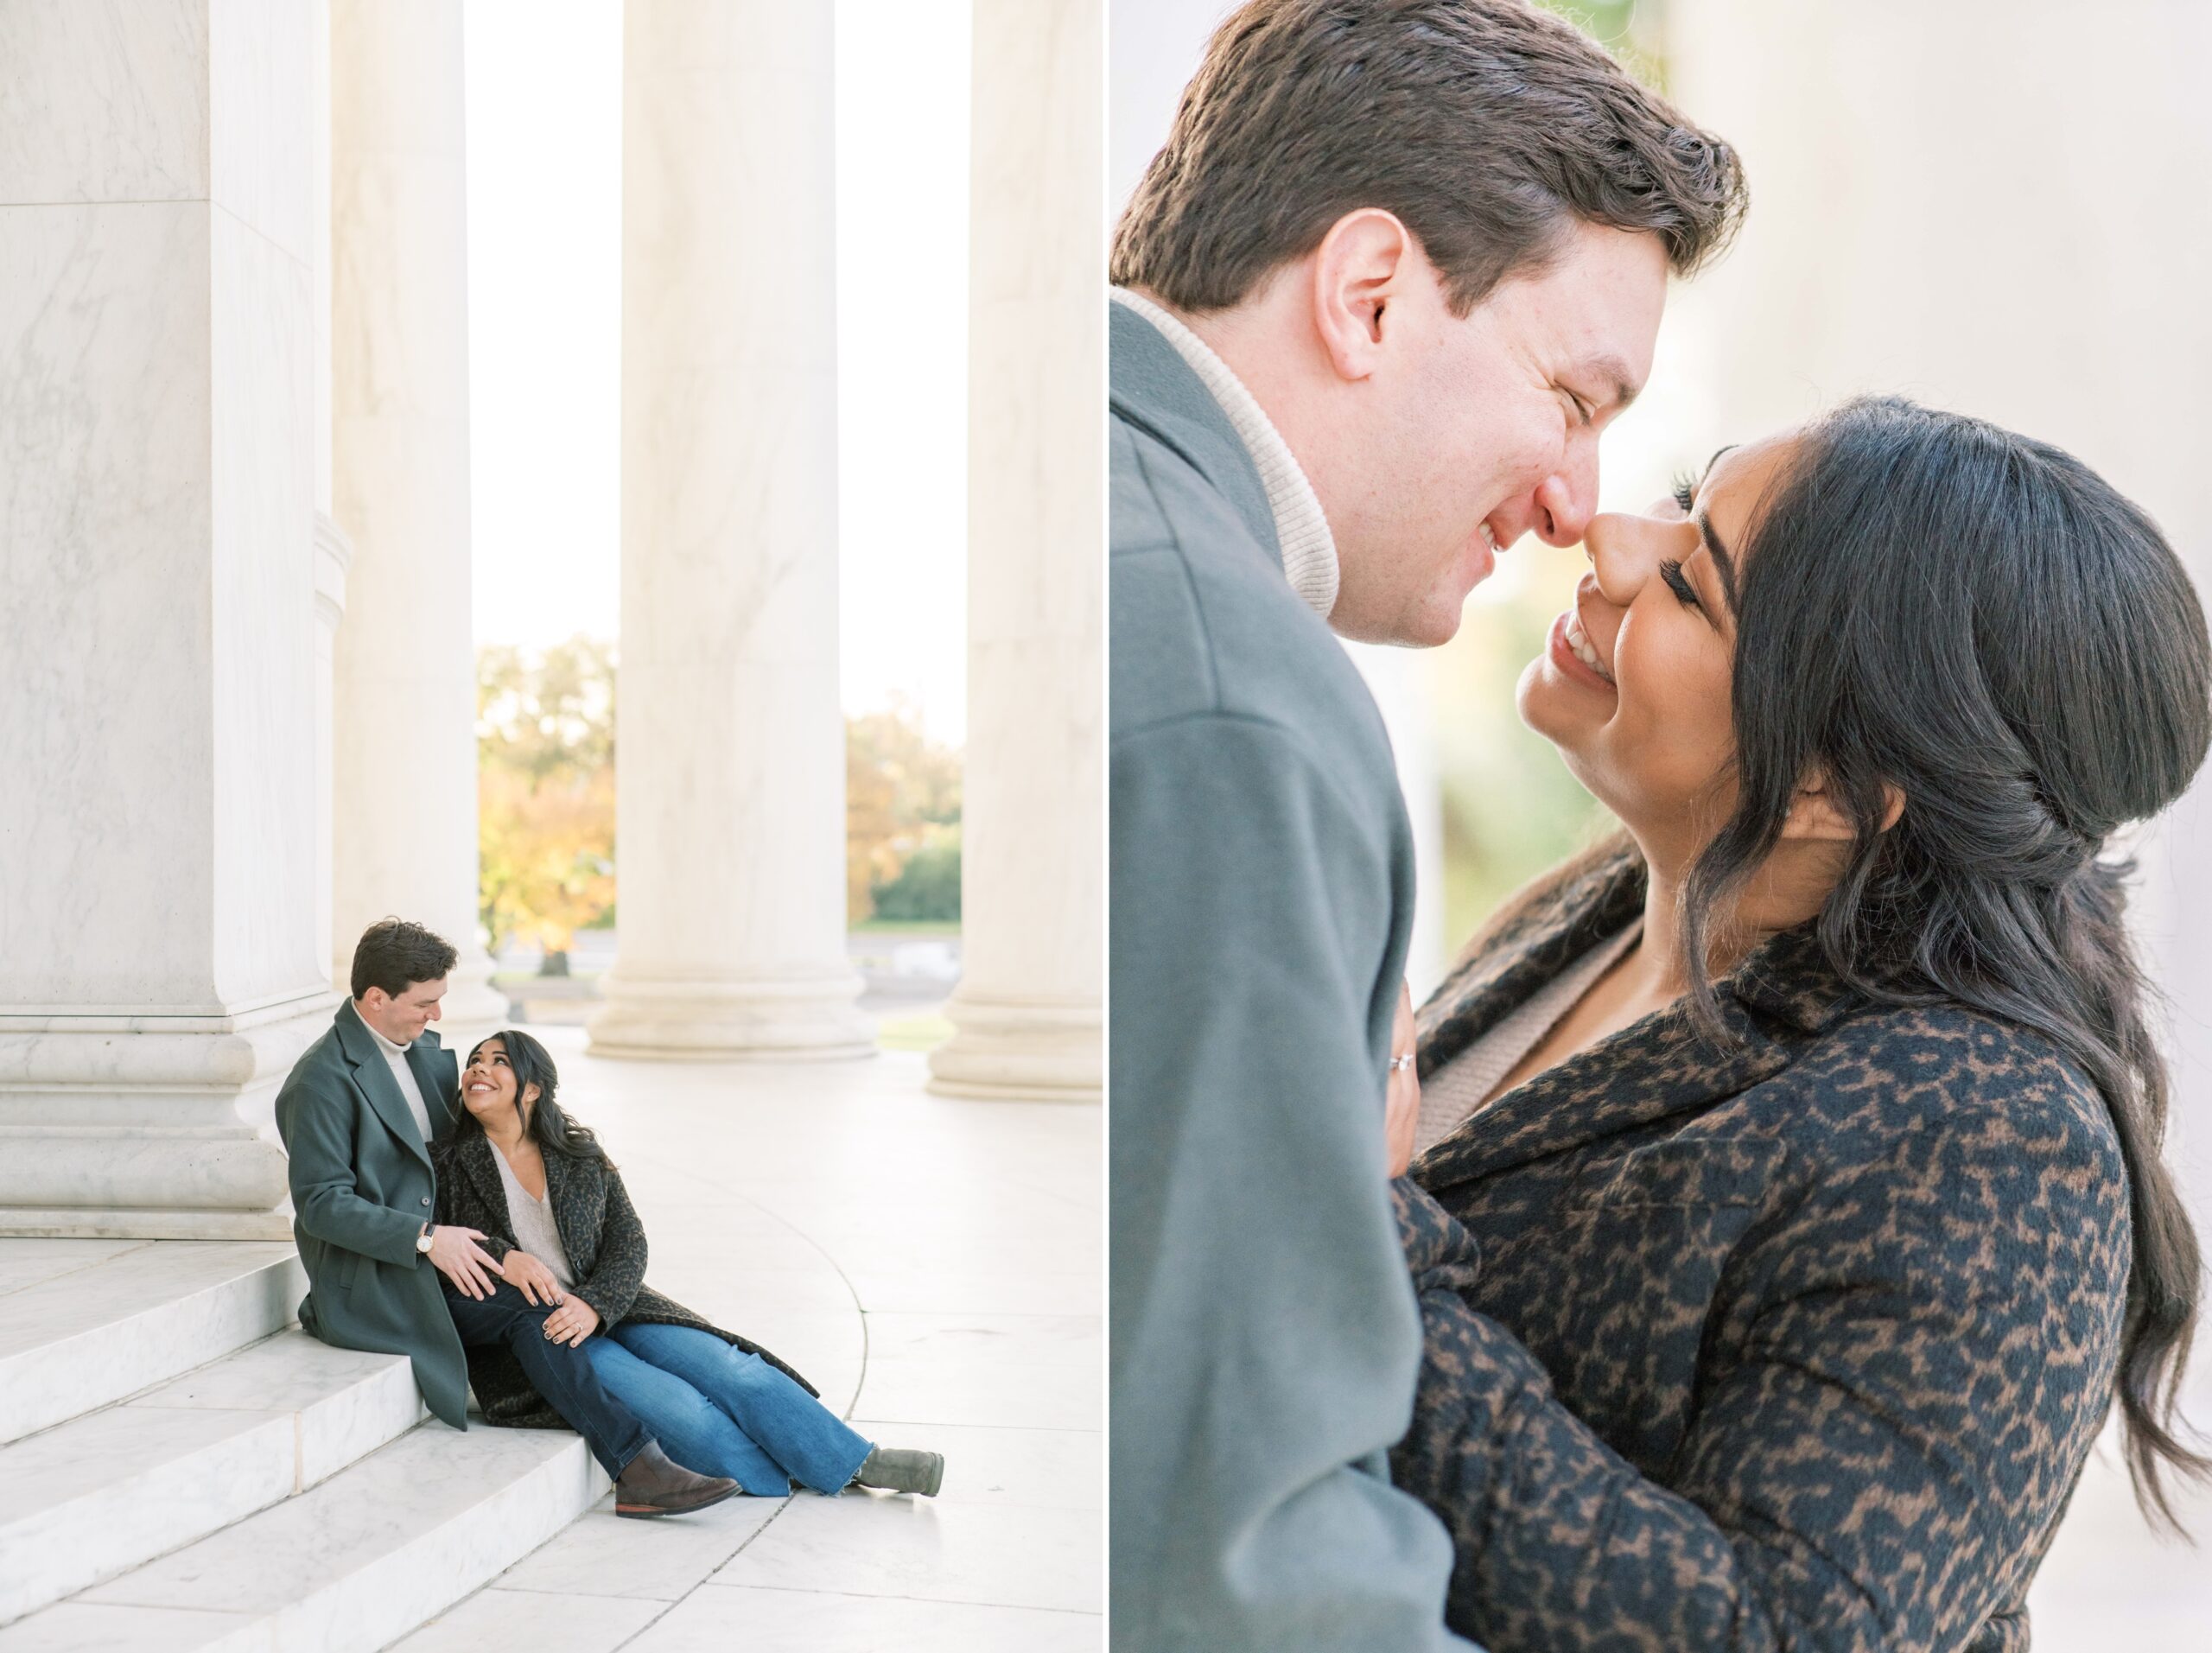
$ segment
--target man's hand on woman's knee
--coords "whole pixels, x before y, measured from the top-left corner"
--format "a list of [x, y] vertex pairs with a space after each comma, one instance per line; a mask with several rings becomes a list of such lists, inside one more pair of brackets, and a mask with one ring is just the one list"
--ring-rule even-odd
[[453, 1283], [456, 1290], [479, 1301], [493, 1294], [493, 1279], [502, 1277], [500, 1264], [477, 1243], [486, 1237], [480, 1230], [455, 1225], [440, 1225], [432, 1230], [429, 1261]]

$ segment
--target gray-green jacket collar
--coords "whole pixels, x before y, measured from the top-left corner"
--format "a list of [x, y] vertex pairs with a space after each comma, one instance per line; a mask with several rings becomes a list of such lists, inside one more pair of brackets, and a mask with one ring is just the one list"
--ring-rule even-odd
[[[424, 1143], [384, 1053], [350, 998], [340, 1004], [334, 1024], [340, 1049], [354, 1071], [355, 1080], [393, 1135], [416, 1149], [426, 1166], [429, 1162], [428, 1144]], [[406, 1048], [405, 1056], [421, 1089], [435, 1135], [442, 1133], [451, 1122], [450, 1103], [444, 1095], [442, 1080], [431, 1059], [442, 1052], [442, 1040], [428, 1029]]]
[[1135, 294], [1115, 289], [1109, 310], [1112, 403], [1115, 411], [1177, 450], [1229, 499], [1303, 601], [1325, 620], [1337, 598], [1338, 572], [1336, 547], [1325, 518], [1302, 468], [1265, 413], [1224, 361], [1176, 318]]

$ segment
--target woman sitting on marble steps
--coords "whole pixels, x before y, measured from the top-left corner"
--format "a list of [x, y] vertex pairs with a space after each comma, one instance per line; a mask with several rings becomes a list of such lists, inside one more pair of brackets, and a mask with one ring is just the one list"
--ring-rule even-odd
[[[480, 1230], [495, 1258], [524, 1254], [510, 1275], [533, 1301], [556, 1303], [544, 1335], [583, 1348], [601, 1385], [636, 1414], [675, 1461], [696, 1472], [730, 1477], [748, 1495], [785, 1497], [796, 1481], [829, 1496], [850, 1485], [929, 1496], [939, 1491], [944, 1461], [938, 1453], [876, 1447], [823, 1405], [811, 1385], [773, 1355], [643, 1285], [646, 1238], [618, 1171], [592, 1134], [556, 1104], [557, 1071], [543, 1046], [526, 1033], [506, 1029], [472, 1049], [461, 1078], [461, 1110], [451, 1135], [435, 1145], [439, 1222]], [[487, 1423], [511, 1427], [565, 1427], [504, 1346], [469, 1349], [469, 1376]]]

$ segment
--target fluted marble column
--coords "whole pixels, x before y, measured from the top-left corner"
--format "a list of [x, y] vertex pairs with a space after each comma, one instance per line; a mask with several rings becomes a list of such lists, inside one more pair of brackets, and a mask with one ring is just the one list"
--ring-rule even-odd
[[9, 687], [0, 696], [0, 1232], [149, 1237], [283, 1237], [287, 1182], [270, 1104], [292, 1059], [327, 1027], [334, 1001], [317, 942], [315, 611], [313, 431], [312, 29], [308, 10], [287, 0], [176, 0], [124, 25], [107, 8], [50, 4], [0, 7], [0, 646]]
[[963, 978], [947, 1009], [956, 1033], [931, 1056], [932, 1089], [947, 1095], [1094, 1102], [1101, 1097], [1104, 796], [1102, 685], [1104, 431], [1104, 45], [1101, 0], [976, 0], [973, 15], [969, 422], [969, 717], [963, 814]]
[[844, 953], [843, 740], [837, 670], [832, 9], [772, 0], [631, 0], [625, 15], [622, 601], [618, 734], [619, 951], [590, 1030], [594, 1051], [645, 1057], [844, 1056], [873, 1051], [873, 1030], [854, 1005], [861, 985]]
[[335, 643], [332, 973], [342, 985], [359, 934], [377, 919], [392, 914], [429, 925], [461, 951], [443, 1005], [446, 1023], [462, 1031], [504, 1018], [505, 1001], [487, 985], [492, 964], [479, 942], [475, 696], [469, 564], [468, 396], [461, 21], [460, 0], [331, 0], [332, 516], [353, 544], [344, 616]]

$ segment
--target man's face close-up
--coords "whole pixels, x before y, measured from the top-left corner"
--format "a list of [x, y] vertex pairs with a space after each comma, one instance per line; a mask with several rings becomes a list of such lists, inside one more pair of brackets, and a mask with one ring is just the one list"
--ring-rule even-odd
[[1557, 547], [1576, 544], [1597, 505], [1599, 437], [1647, 380], [1668, 282], [1664, 248], [1656, 237], [1576, 223], [1548, 263], [1504, 280], [1462, 316], [1452, 315], [1440, 278], [1413, 283], [1382, 322], [1395, 332], [1389, 369], [1367, 410], [1373, 428], [1355, 436], [1373, 462], [1329, 507], [1340, 557], [1340, 588], [1331, 622], [1340, 633], [1361, 640], [1433, 647], [1454, 636], [1467, 594], [1491, 571], [1494, 556], [1531, 531]]

